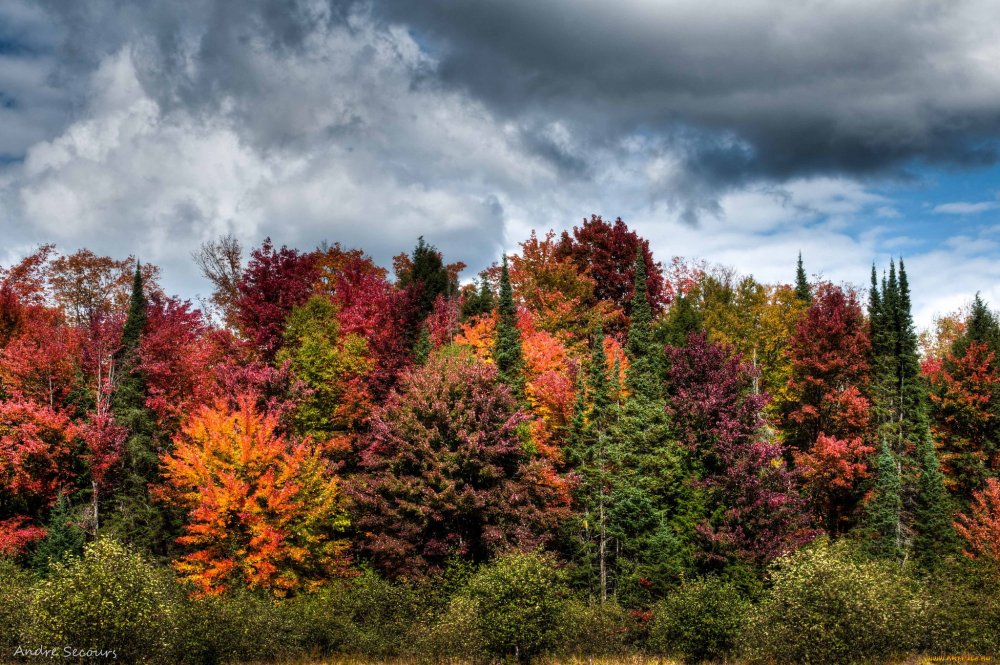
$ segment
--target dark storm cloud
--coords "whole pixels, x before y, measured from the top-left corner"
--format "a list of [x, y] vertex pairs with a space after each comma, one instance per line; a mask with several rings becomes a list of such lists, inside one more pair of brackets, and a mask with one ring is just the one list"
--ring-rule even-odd
[[[913, 159], [958, 164], [981, 164], [996, 161], [995, 141], [1000, 130], [1000, 86], [991, 72], [996, 66], [994, 15], [987, 4], [959, 2], [683, 2], [564, 0], [488, 0], [484, 2], [386, 0], [375, 5], [384, 17], [410, 25], [438, 54], [440, 79], [468, 90], [508, 117], [537, 114], [566, 119], [599, 143], [639, 130], [653, 131], [679, 143], [678, 127], [685, 128], [689, 167], [698, 169], [703, 177], [723, 183], [761, 177], [779, 179], [821, 173], [868, 174], [898, 167]], [[720, 133], [746, 145], [720, 146]]]
[[[71, 2], [49, 0], [48, 6], [68, 30], [64, 48], [73, 63], [88, 63], [141, 35], [140, 78], [161, 103], [209, 112], [224, 102], [242, 104], [243, 120], [257, 142], [286, 144], [310, 139], [310, 126], [285, 107], [310, 100], [273, 100], [273, 85], [246, 52], [263, 48], [293, 57], [307, 49], [314, 33], [332, 21], [349, 25], [352, 12], [371, 12], [388, 24], [405, 25], [437, 62], [416, 74], [413, 85], [448, 85], [468, 92], [500, 116], [519, 123], [524, 149], [547, 159], [569, 176], [587, 176], [587, 148], [607, 147], [636, 132], [654, 134], [672, 150], [683, 153], [692, 178], [723, 187], [761, 178], [779, 180], [817, 174], [869, 174], [896, 170], [913, 160], [968, 165], [995, 162], [1000, 120], [1000, 85], [992, 72], [996, 65], [988, 3], [915, 1], [802, 3], [751, 0], [740, 3], [566, 0], [421, 0], [333, 1], [323, 4], [274, 0], [206, 0], [180, 3]], [[552, 142], [540, 128], [555, 121], [565, 123], [585, 145], [578, 155]], [[320, 128], [326, 132], [350, 130], [364, 115], [362, 110]]]

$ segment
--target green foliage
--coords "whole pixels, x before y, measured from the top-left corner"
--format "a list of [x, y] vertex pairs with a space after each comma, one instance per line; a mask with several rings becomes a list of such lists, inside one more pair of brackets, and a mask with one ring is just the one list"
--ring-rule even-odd
[[587, 657], [612, 657], [621, 655], [627, 651], [630, 628], [635, 622], [625, 609], [612, 599], [602, 603], [576, 598], [568, 600], [562, 613], [558, 628], [559, 636], [559, 644], [556, 650], [560, 655], [580, 658]]
[[43, 573], [51, 563], [61, 562], [72, 556], [78, 556], [82, 551], [85, 539], [85, 534], [76, 521], [77, 517], [76, 512], [70, 504], [67, 496], [64, 492], [58, 498], [50, 514], [45, 538], [39, 542], [31, 556], [31, 567]]
[[412, 291], [418, 320], [422, 322], [431, 311], [438, 296], [456, 292], [457, 288], [449, 275], [441, 254], [436, 247], [425, 242], [424, 237], [420, 236], [406, 267], [397, 277], [398, 286]]
[[831, 665], [861, 663], [884, 663], [912, 650], [919, 632], [920, 598], [911, 584], [893, 564], [859, 558], [849, 549], [850, 541], [843, 540], [834, 545], [822, 540], [796, 553], [782, 558], [775, 563], [771, 574], [772, 588], [766, 592], [760, 604], [751, 612], [744, 641], [743, 657], [750, 663], [794, 663]]
[[31, 595], [31, 587], [34, 580], [28, 572], [20, 568], [12, 559], [0, 559], [0, 654], [11, 654], [22, 641], [29, 616], [28, 608]]
[[803, 264], [801, 252], [799, 252], [796, 271], [795, 288], [795, 296], [804, 304], [809, 305], [812, 301], [812, 296], [811, 289]]
[[490, 646], [482, 630], [478, 603], [465, 594], [459, 594], [450, 600], [443, 612], [434, 616], [424, 625], [417, 625], [409, 635], [410, 646], [405, 653], [420, 660], [437, 663], [451, 659], [476, 662], [488, 660]]
[[951, 499], [946, 490], [936, 451], [932, 442], [925, 438], [918, 447], [919, 477], [917, 483], [914, 514], [915, 518], [916, 534], [913, 541], [913, 547], [915, 558], [922, 567], [929, 569], [944, 563], [948, 557], [956, 554], [958, 550], [956, 534], [953, 526], [954, 512]]
[[274, 660], [283, 658], [310, 643], [302, 637], [303, 632], [311, 627], [300, 622], [312, 616], [295, 612], [300, 607], [288, 602], [280, 602], [270, 595], [240, 590], [229, 594], [185, 601], [181, 625], [174, 652], [178, 661], [186, 663], [207, 664]]
[[681, 294], [675, 299], [666, 316], [661, 318], [655, 332], [656, 340], [660, 345], [668, 345], [676, 347], [682, 347], [686, 345], [690, 334], [704, 329], [702, 316], [699, 310], [695, 296], [691, 294]]
[[876, 479], [871, 498], [865, 508], [864, 525], [866, 538], [865, 547], [872, 555], [888, 559], [895, 559], [900, 557], [902, 553], [900, 521], [902, 506], [902, 491], [899, 464], [888, 443], [883, 440], [877, 460]]
[[684, 583], [656, 607], [650, 632], [649, 647], [655, 653], [681, 657], [687, 663], [724, 659], [734, 651], [750, 605], [735, 585], [718, 577], [709, 577], [700, 580]]
[[292, 311], [288, 319], [284, 335], [285, 344], [277, 356], [278, 363], [289, 362], [293, 376], [304, 382], [310, 390], [310, 394], [298, 402], [295, 419], [301, 433], [322, 439], [348, 428], [350, 417], [341, 413], [352, 396], [348, 381], [368, 369], [367, 342], [357, 334], [342, 335], [334, 304], [326, 296], [316, 295]]
[[559, 629], [566, 602], [567, 589], [564, 575], [553, 558], [547, 555], [511, 553], [483, 566], [470, 580], [463, 594], [474, 604], [475, 624], [489, 652], [497, 657], [512, 656], [524, 662], [551, 649], [558, 641]]
[[103, 539], [86, 546], [83, 557], [52, 565], [48, 576], [33, 588], [25, 639], [28, 644], [61, 645], [87, 650], [114, 650], [118, 660], [129, 662], [164, 660], [174, 644], [178, 626], [177, 595], [164, 570], [156, 567], [134, 551], [112, 540]]
[[495, 333], [493, 355], [500, 379], [510, 387], [515, 396], [520, 399], [524, 393], [524, 379], [523, 372], [524, 362], [521, 335], [517, 325], [517, 312], [513, 297], [506, 256], [503, 257], [501, 272], [498, 310], [499, 316]]
[[953, 568], [937, 572], [926, 581], [923, 590], [923, 608], [920, 616], [919, 651], [934, 654], [962, 654], [993, 655], [1000, 652], [1000, 589], [996, 584], [984, 583], [983, 578], [970, 576], [964, 571], [957, 571]]
[[480, 280], [479, 288], [471, 291], [472, 292], [463, 299], [461, 314], [463, 320], [484, 314], [489, 314], [493, 309], [495, 305], [494, 296], [490, 288], [488, 279], [483, 275]]

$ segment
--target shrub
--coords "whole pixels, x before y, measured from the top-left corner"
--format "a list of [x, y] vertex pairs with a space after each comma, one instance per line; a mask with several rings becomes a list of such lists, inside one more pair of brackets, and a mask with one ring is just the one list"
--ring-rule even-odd
[[27, 607], [30, 594], [32, 579], [31, 575], [19, 567], [14, 561], [3, 558], [0, 562], [0, 653], [9, 654], [13, 652], [17, 645], [22, 643], [20, 637], [23, 633], [28, 616]]
[[208, 664], [237, 661], [264, 661], [291, 654], [301, 645], [300, 625], [296, 618], [290, 601], [280, 601], [268, 594], [245, 591], [236, 591], [223, 595], [187, 600], [176, 652], [176, 660], [189, 663]]
[[982, 578], [970, 580], [939, 573], [926, 582], [923, 596], [925, 600], [921, 618], [920, 642], [919, 647], [922, 652], [940, 654], [972, 654], [983, 655], [1000, 653], [1000, 590], [994, 585], [984, 585]]
[[845, 540], [832, 546], [824, 541], [777, 560], [772, 571], [773, 587], [766, 593], [760, 605], [752, 612], [746, 635], [744, 655], [749, 662], [787, 663], [819, 663], [823, 664], [885, 662], [914, 648], [920, 604], [912, 584], [892, 564], [855, 558]]
[[602, 604], [578, 599], [572, 599], [566, 603], [559, 622], [559, 653], [569, 656], [612, 656], [622, 654], [626, 648], [626, 642], [630, 625], [635, 622], [618, 603], [610, 600]]
[[178, 600], [168, 572], [146, 561], [143, 557], [115, 541], [104, 539], [88, 545], [81, 559], [73, 557], [62, 563], [52, 563], [49, 576], [34, 586], [25, 638], [28, 643], [97, 651], [114, 651], [117, 659], [132, 663], [165, 660], [176, 640]]
[[649, 648], [657, 653], [682, 657], [685, 662], [693, 663], [724, 658], [734, 651], [749, 608], [749, 602], [739, 591], [735, 585], [716, 577], [685, 583], [664, 599], [656, 608], [650, 632]]
[[370, 571], [366, 571], [345, 586], [345, 595], [337, 600], [345, 604], [338, 609], [331, 607], [331, 611], [344, 612], [349, 619], [351, 651], [370, 657], [382, 658], [399, 654], [404, 646], [407, 633], [414, 618], [421, 613], [422, 605], [415, 589], [404, 583], [393, 583]]
[[495, 656], [513, 656], [524, 662], [554, 646], [558, 642], [559, 624], [564, 610], [567, 593], [564, 574], [552, 557], [538, 554], [511, 553], [502, 556], [484, 566], [472, 576], [464, 593], [473, 604], [478, 629], [488, 651]]
[[410, 648], [406, 650], [407, 654], [421, 661], [438, 663], [451, 659], [475, 662], [483, 661], [488, 650], [488, 644], [480, 629], [478, 605], [466, 595], [456, 595], [442, 612], [425, 623], [415, 625], [410, 635]]

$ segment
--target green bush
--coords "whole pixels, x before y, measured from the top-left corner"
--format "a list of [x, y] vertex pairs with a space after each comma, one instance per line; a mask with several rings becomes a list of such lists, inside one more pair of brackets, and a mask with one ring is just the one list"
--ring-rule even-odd
[[499, 657], [512, 656], [524, 662], [552, 648], [558, 641], [560, 623], [565, 606], [567, 593], [564, 574], [552, 557], [538, 554], [511, 553], [503, 556], [484, 566], [472, 576], [464, 592], [473, 605], [476, 622], [481, 638], [491, 654]]
[[0, 562], [0, 654], [11, 654], [18, 645], [23, 643], [21, 639], [29, 616], [27, 608], [31, 594], [32, 576], [17, 565], [14, 561], [3, 558]]
[[634, 623], [630, 616], [617, 602], [610, 600], [603, 604], [574, 598], [567, 602], [560, 618], [558, 630], [559, 634], [558, 652], [562, 655], [579, 657], [594, 656], [613, 656], [622, 654], [626, 650], [630, 624]]
[[343, 597], [336, 598], [341, 605], [331, 605], [329, 612], [342, 612], [349, 620], [349, 651], [369, 657], [382, 658], [398, 655], [404, 647], [407, 633], [414, 619], [422, 613], [422, 603], [417, 591], [408, 584], [391, 582], [370, 571], [366, 571], [346, 585]]
[[989, 584], [982, 578], [970, 580], [939, 573], [926, 582], [924, 587], [919, 648], [921, 652], [933, 654], [970, 654], [983, 655], [1000, 653], [1000, 588]]
[[154, 662], [168, 660], [177, 636], [178, 600], [168, 571], [158, 568], [133, 551], [112, 540], [101, 540], [86, 546], [82, 558], [70, 558], [64, 563], [53, 563], [46, 578], [37, 583], [33, 589], [25, 635], [26, 643], [101, 652], [114, 651], [117, 660], [129, 662]]
[[442, 612], [414, 625], [410, 632], [409, 639], [410, 646], [404, 653], [420, 661], [438, 663], [452, 659], [464, 661], [479, 662], [486, 660], [489, 646], [480, 629], [478, 605], [467, 596], [459, 594], [455, 596]]
[[823, 541], [779, 560], [772, 570], [772, 587], [751, 615], [746, 634], [744, 656], [747, 662], [840, 664], [885, 662], [915, 649], [921, 602], [912, 583], [891, 564], [856, 558], [845, 540], [833, 545]]
[[669, 595], [656, 607], [650, 631], [649, 648], [655, 653], [682, 657], [685, 663], [693, 663], [724, 658], [734, 651], [749, 608], [749, 602], [734, 584], [716, 577], [685, 583]]
[[176, 649], [176, 660], [182, 662], [208, 664], [238, 661], [270, 661], [294, 655], [308, 648], [302, 632], [308, 626], [299, 619], [298, 607], [292, 600], [278, 600], [270, 594], [239, 590], [220, 596], [186, 600], [181, 629]]

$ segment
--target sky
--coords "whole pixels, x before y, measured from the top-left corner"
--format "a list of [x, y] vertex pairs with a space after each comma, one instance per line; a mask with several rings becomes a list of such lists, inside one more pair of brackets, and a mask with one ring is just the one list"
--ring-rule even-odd
[[191, 299], [209, 291], [190, 258], [201, 243], [231, 232], [249, 248], [269, 235], [276, 243], [308, 249], [325, 240], [363, 249], [384, 265], [423, 235], [451, 261], [464, 260], [468, 279], [535, 230], [566, 230], [592, 214], [622, 218], [649, 240], [658, 260], [681, 256], [727, 265], [765, 281], [791, 281], [799, 250], [810, 275], [866, 286], [871, 266], [902, 255], [913, 288], [915, 318], [921, 327], [967, 303], [976, 292], [1000, 305], [1000, 16], [992, 0], [829, 0], [825, 2], [670, 0], [193, 0], [172, 3], [116, 0], [0, 0], [0, 263], [7, 264], [47, 241], [66, 253], [81, 247], [118, 257], [132, 255], [161, 265], [165, 289]]

